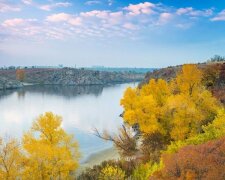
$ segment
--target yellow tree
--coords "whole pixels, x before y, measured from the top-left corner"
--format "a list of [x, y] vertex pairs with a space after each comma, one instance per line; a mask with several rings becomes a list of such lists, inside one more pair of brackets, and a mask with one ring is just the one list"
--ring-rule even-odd
[[63, 130], [61, 126], [62, 118], [50, 112], [48, 112], [39, 117], [34, 123], [30, 131], [24, 134], [23, 141], [23, 147], [27, 154], [26, 168], [24, 174], [24, 179], [70, 179], [71, 176], [78, 167], [78, 161], [79, 157], [78, 146], [77, 142], [73, 140], [73, 136], [68, 134]]
[[125, 121], [126, 122], [131, 125], [133, 125], [138, 124], [141, 131], [148, 134], [158, 132], [165, 133], [165, 130], [162, 123], [158, 122], [160, 118], [161, 120], [162, 108], [164, 106], [169, 94], [169, 88], [168, 83], [163, 80], [159, 79], [161, 80], [155, 81], [157, 80], [152, 79], [149, 83], [145, 85], [140, 89], [135, 89], [129, 88], [125, 91], [124, 96], [121, 100], [121, 104], [124, 108], [124, 113], [123, 117]]
[[0, 179], [7, 179], [5, 180], [12, 179], [16, 179], [20, 177], [23, 170], [23, 156], [20, 150], [20, 145], [16, 139], [9, 139], [11, 138], [2, 139], [1, 137], [0, 142]]
[[215, 98], [205, 88], [202, 84], [202, 72], [194, 65], [184, 65], [181, 70], [173, 80], [169, 83], [161, 79], [157, 80], [151, 79], [150, 82], [139, 89], [128, 88], [124, 95], [123, 99], [121, 100], [121, 104], [124, 108], [124, 121], [130, 125], [138, 124], [141, 132], [145, 135], [150, 136], [154, 134], [159, 134], [165, 138], [168, 142], [171, 140], [183, 140], [202, 132], [202, 126], [212, 122], [216, 115], [219, 105]]
[[185, 64], [187, 65], [183, 65], [181, 72], [178, 73], [176, 78], [172, 81], [172, 86], [174, 89], [173, 84], [175, 81], [175, 87], [178, 91], [177, 93], [186, 93], [190, 95], [190, 96], [194, 95], [198, 95], [198, 94], [200, 90], [205, 87], [202, 85], [202, 81], [203, 75], [202, 77], [202, 72], [196, 65], [192, 64]]
[[165, 113], [169, 115], [169, 119], [171, 123], [172, 127], [170, 134], [171, 138], [175, 140], [183, 140], [196, 135], [203, 132], [202, 127], [204, 125], [206, 125], [214, 120], [220, 106], [216, 99], [212, 95], [210, 91], [206, 90], [205, 86], [202, 83], [202, 72], [198, 69], [196, 65], [190, 64], [183, 66], [181, 72], [177, 76], [170, 84], [171, 89], [172, 91], [171, 95], [168, 99], [165, 108]]

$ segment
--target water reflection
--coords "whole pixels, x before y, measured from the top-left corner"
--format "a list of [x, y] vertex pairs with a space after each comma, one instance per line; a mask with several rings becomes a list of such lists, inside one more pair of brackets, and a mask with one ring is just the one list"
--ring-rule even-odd
[[23, 89], [17, 90], [18, 96], [24, 96], [26, 92], [39, 93], [44, 94], [48, 94], [52, 95], [53, 94], [58, 96], [62, 96], [66, 98], [70, 98], [82, 95], [85, 95], [92, 94], [96, 96], [100, 95], [102, 93], [104, 86], [99, 85], [85, 86], [64, 86], [54, 85], [56, 86], [50, 85], [45, 85], [41, 86], [29, 86]]
[[1, 123], [0, 130], [1, 135], [8, 134], [12, 136], [21, 137], [24, 131], [27, 131], [30, 127], [34, 119], [39, 115], [47, 111], [51, 111], [63, 117], [63, 127], [69, 132], [75, 134], [76, 139], [78, 139], [84, 158], [91, 153], [111, 146], [111, 144], [103, 141], [94, 136], [91, 131], [95, 127], [101, 130], [106, 129], [115, 132], [122, 123], [122, 119], [118, 115], [123, 111], [119, 104], [121, 98], [125, 89], [129, 86], [134, 86], [135, 84], [131, 84], [124, 84], [104, 87], [100, 86], [32, 86], [17, 90], [3, 91], [0, 92], [0, 119]]

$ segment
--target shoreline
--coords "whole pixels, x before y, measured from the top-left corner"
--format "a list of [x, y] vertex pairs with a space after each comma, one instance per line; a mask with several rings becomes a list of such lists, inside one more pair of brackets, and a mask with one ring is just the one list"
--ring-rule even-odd
[[98, 165], [102, 163], [103, 161], [110, 160], [114, 160], [112, 159], [116, 160], [119, 159], [119, 154], [115, 148], [113, 147], [109, 148], [108, 148], [92, 154], [88, 157], [87, 158], [83, 163], [81, 163], [79, 168], [77, 169], [76, 174], [78, 175], [82, 173], [86, 168], [90, 168], [94, 166], [94, 165]]

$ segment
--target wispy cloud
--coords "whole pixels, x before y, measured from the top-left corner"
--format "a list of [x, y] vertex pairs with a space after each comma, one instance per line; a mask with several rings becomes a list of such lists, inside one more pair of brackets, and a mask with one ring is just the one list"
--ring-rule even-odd
[[177, 15], [184, 15], [196, 17], [202, 16], [207, 17], [211, 16], [213, 14], [213, 10], [212, 9], [200, 10], [195, 10], [195, 9], [191, 7], [186, 7], [188, 8], [181, 8], [177, 9]]
[[211, 21], [225, 21], [225, 10], [222, 11], [216, 16], [212, 18], [211, 17]]
[[5, 27], [12, 27], [22, 25], [24, 22], [24, 20], [20, 18], [17, 18], [13, 19], [6, 20], [1, 24]]
[[161, 13], [159, 17], [158, 23], [156, 24], [161, 25], [168, 23], [173, 17], [174, 16], [170, 13], [164, 12], [165, 13]]
[[47, 11], [51, 11], [53, 9], [61, 7], [68, 7], [72, 5], [71, 3], [67, 2], [61, 2], [57, 3], [49, 4], [39, 6], [40, 9]]
[[98, 0], [91, 0], [84, 3], [87, 5], [92, 5], [101, 4], [102, 2]]
[[114, 1], [112, 0], [108, 0], [108, 4], [109, 6], [113, 5]]
[[32, 0], [22, 0], [23, 4], [30, 6], [32, 6], [45, 11], [52, 11], [54, 9], [64, 7], [68, 7], [73, 5], [69, 2], [52, 2], [48, 4], [41, 4], [37, 3]]
[[30, 5], [34, 2], [31, 0], [22, 0], [23, 3], [27, 5]]
[[1, 1], [3, 2], [0, 1], [0, 14], [1, 13], [12, 11], [20, 11], [22, 10], [18, 7], [5, 1]]
[[139, 27], [132, 23], [126, 23], [122, 26], [125, 28], [131, 30], [137, 30], [138, 28]]
[[[199, 20], [197, 17], [207, 18], [213, 15], [213, 9], [198, 10], [191, 7], [181, 8], [178, 9], [161, 4], [156, 4], [148, 2], [143, 2], [145, 3], [131, 4], [125, 7], [122, 7], [115, 11], [111, 10], [95, 10], [77, 13], [76, 14], [61, 12], [63, 13], [53, 13], [42, 19], [26, 19], [16, 18], [3, 21], [0, 26], [4, 32], [10, 34], [15, 38], [15, 35], [22, 36], [27, 36], [32, 35], [32, 37], [36, 36], [43, 39], [44, 38], [63, 39], [68, 37], [99, 37], [106, 38], [116, 36], [133, 38], [133, 36], [137, 36], [142, 30], [154, 27], [161, 28], [165, 26], [170, 26], [176, 28], [186, 29], [191, 27], [194, 22]], [[43, 10], [48, 11], [58, 7], [67, 7], [71, 5], [69, 2], [59, 3], [52, 3], [48, 5], [38, 5], [38, 7]], [[225, 19], [225, 12], [223, 11], [211, 20], [214, 21]], [[32, 0], [23, 0], [23, 4], [37, 6]]]

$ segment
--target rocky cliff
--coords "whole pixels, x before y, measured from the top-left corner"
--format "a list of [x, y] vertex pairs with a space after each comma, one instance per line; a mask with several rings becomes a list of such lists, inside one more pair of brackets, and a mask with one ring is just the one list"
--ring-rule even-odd
[[[101, 85], [121, 83], [131, 82], [136, 81], [140, 81], [144, 79], [144, 74], [139, 73], [127, 72], [111, 72], [97, 71], [81, 69], [68, 68], [64, 68], [62, 69], [25, 69], [25, 78], [23, 84], [25, 84], [29, 83], [32, 84], [55, 85]], [[22, 83], [16, 80], [16, 70], [0, 70], [0, 87], [5, 87], [5, 89], [22, 86]], [[3, 80], [1, 82], [1, 79], [5, 79]]]
[[22, 83], [16, 80], [8, 79], [10, 78], [0, 76], [0, 90], [9, 89], [13, 89], [22, 87], [23, 85]]

